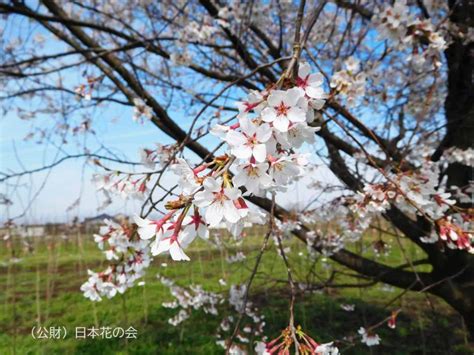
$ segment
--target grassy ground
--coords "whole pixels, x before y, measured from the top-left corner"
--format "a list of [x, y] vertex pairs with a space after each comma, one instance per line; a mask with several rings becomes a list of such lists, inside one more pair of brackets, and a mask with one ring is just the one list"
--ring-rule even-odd
[[[168, 321], [177, 311], [161, 307], [162, 302], [173, 300], [169, 292], [156, 278], [157, 273], [175, 279], [179, 285], [200, 284], [207, 290], [226, 293], [230, 285], [246, 282], [255, 262], [261, 240], [259, 236], [248, 237], [242, 245], [223, 251], [203, 243], [196, 243], [190, 251], [191, 263], [176, 263], [166, 257], [157, 257], [145, 277], [145, 286], [132, 288], [123, 295], [94, 304], [82, 296], [79, 287], [87, 278], [87, 269], [101, 270], [105, 265], [101, 254], [89, 236], [79, 235], [65, 241], [58, 236], [33, 241], [35, 251], [31, 254], [23, 250], [21, 241], [17, 240], [12, 245], [5, 243], [0, 252], [0, 354], [218, 354], [224, 351], [215, 344], [215, 332], [223, 316], [210, 316], [198, 311], [178, 327], [169, 326]], [[298, 297], [296, 309], [296, 321], [316, 340], [326, 342], [335, 339], [341, 340], [339, 347], [343, 354], [469, 354], [460, 317], [441, 301], [433, 297], [409, 292], [397, 298], [403, 291], [398, 289], [387, 290], [385, 285], [377, 284], [371, 287], [357, 288], [337, 288]], [[265, 334], [275, 338], [288, 322], [288, 289], [284, 282], [286, 275], [282, 261], [272, 246], [264, 255], [261, 266], [252, 287], [251, 299], [266, 316]], [[403, 308], [396, 329], [392, 330], [384, 325], [377, 330], [383, 345], [370, 349], [356, 340], [352, 346], [350, 340], [360, 326], [375, 324], [388, 316], [391, 309]], [[132, 327], [138, 330], [138, 339], [74, 339], [74, 327]], [[305, 246], [297, 242], [286, 242], [291, 247], [290, 262], [298, 281], [306, 283], [311, 263], [301, 253], [305, 254]], [[33, 326], [57, 327], [65, 326], [69, 335], [64, 339], [32, 339], [31, 332]], [[390, 256], [381, 258], [391, 264], [403, 264], [406, 259], [395, 245]], [[225, 261], [226, 256], [242, 250], [248, 256], [244, 262], [230, 264]], [[318, 262], [311, 277], [315, 280], [329, 276], [328, 269]], [[423, 257], [418, 250], [405, 247], [404, 253], [414, 260]], [[335, 279], [341, 283], [365, 282], [344, 274]], [[343, 303], [356, 304], [355, 312], [346, 312], [339, 307]], [[12, 262], [12, 249], [21, 260]], [[217, 282], [222, 277], [229, 286], [223, 287]], [[365, 244], [360, 244], [357, 248], [364, 248]]]

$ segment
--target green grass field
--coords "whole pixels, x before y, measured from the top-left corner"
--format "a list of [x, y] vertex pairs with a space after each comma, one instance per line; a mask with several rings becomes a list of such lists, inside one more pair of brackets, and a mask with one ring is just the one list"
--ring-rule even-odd
[[[78, 235], [65, 240], [58, 236], [33, 240], [33, 252], [24, 251], [20, 240], [14, 240], [12, 244], [4, 242], [0, 254], [0, 354], [218, 354], [225, 353], [216, 343], [216, 329], [228, 309], [221, 309], [219, 316], [206, 315], [201, 311], [196, 311], [190, 318], [176, 328], [167, 322], [178, 311], [162, 307], [162, 302], [173, 301], [169, 291], [157, 278], [157, 274], [172, 278], [180, 285], [201, 284], [205, 290], [227, 293], [230, 285], [246, 283], [253, 267], [262, 239], [260, 235], [247, 237], [241, 245], [222, 250], [203, 242], [195, 243], [189, 253], [191, 263], [177, 263], [164, 256], [156, 258], [145, 276], [145, 285], [128, 290], [124, 295], [94, 303], [84, 298], [78, 287], [87, 279], [87, 269], [99, 271], [105, 267], [105, 260], [90, 236]], [[441, 301], [432, 296], [409, 292], [397, 298], [404, 291], [396, 288], [389, 290], [382, 283], [368, 287], [333, 288], [297, 297], [296, 322], [317, 341], [326, 342], [337, 339], [342, 354], [469, 354], [460, 317]], [[270, 243], [251, 289], [250, 298], [266, 316], [265, 333], [271, 340], [287, 325], [289, 295], [284, 264]], [[296, 241], [286, 241], [284, 245], [292, 247], [288, 257], [298, 282], [321, 281], [329, 276], [329, 269], [319, 262], [314, 266], [306, 257], [306, 246]], [[92, 326], [127, 327], [132, 326], [138, 331], [138, 339], [75, 339], [75, 327], [88, 327]], [[383, 341], [380, 346], [368, 349], [355, 335], [359, 326], [375, 324], [387, 317], [393, 309], [402, 308], [396, 330], [383, 325], [377, 331]], [[32, 327], [65, 327], [69, 333], [65, 339], [34, 339], [31, 335]], [[342, 273], [335, 277], [339, 283], [367, 283], [350, 275], [350, 271], [337, 267]], [[403, 264], [405, 259], [394, 245], [391, 255], [380, 260], [393, 265]], [[226, 256], [243, 250], [247, 257], [245, 261], [232, 264], [225, 262]], [[422, 256], [421, 251], [408, 247], [404, 250], [414, 261]], [[355, 312], [346, 312], [339, 307], [341, 303], [356, 304]], [[224, 288], [218, 281], [221, 277], [228, 282]], [[360, 243], [356, 248], [364, 248], [367, 244]], [[20, 261], [12, 260], [12, 252]], [[352, 335], [356, 341], [349, 341]]]

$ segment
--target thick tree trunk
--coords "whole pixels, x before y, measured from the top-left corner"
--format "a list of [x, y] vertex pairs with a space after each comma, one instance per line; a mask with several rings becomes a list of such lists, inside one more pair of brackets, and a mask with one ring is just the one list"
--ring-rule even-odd
[[[452, 147], [461, 149], [474, 148], [474, 42], [466, 43], [461, 39], [455, 39], [445, 51], [448, 70], [448, 93], [445, 104], [446, 124], [446, 135], [434, 157], [438, 159], [444, 150]], [[444, 299], [452, 306], [461, 313], [470, 332], [472, 341], [474, 337], [474, 256], [465, 252], [447, 250], [445, 259], [433, 266], [433, 274], [437, 280], [441, 280], [451, 277], [447, 282], [443, 282], [434, 292]], [[470, 0], [461, 0], [453, 1], [449, 0], [449, 5], [451, 12], [450, 21], [456, 24], [467, 32], [468, 27], [474, 27], [474, 3]], [[472, 168], [456, 163], [449, 166], [447, 172], [447, 187], [455, 186], [465, 187], [474, 180]], [[473, 208], [473, 200], [469, 203], [465, 203], [462, 207]]]

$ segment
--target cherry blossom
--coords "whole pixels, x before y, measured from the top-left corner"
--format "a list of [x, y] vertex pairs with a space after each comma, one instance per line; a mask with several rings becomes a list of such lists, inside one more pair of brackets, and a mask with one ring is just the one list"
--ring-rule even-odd
[[231, 153], [240, 159], [246, 159], [253, 157], [257, 162], [261, 162], [265, 161], [266, 155], [266, 147], [265, 143], [270, 139], [272, 132], [268, 124], [263, 124], [258, 126], [249, 119], [245, 118], [240, 118], [239, 122], [240, 124], [240, 131], [230, 129], [225, 139], [231, 148]]
[[267, 172], [269, 166], [268, 163], [256, 163], [248, 162], [250, 163], [242, 164], [236, 167], [236, 174], [233, 179], [234, 185], [238, 187], [245, 186], [247, 190], [247, 194], [253, 194], [257, 196], [263, 195], [264, 190], [268, 188], [272, 183], [272, 179]]
[[247, 113], [252, 112], [250, 111], [259, 112], [264, 108], [265, 104], [263, 96], [259, 91], [253, 90], [247, 95], [247, 100], [245, 101], [237, 102], [237, 106], [239, 110], [239, 116], [241, 117], [245, 117]]
[[209, 231], [207, 227], [207, 223], [201, 215], [197, 208], [195, 208], [194, 213], [185, 217], [183, 221], [183, 227], [186, 234], [187, 232], [190, 236], [189, 240], [191, 241], [197, 236], [205, 240], [209, 239]]
[[298, 71], [298, 76], [296, 80], [296, 85], [300, 88], [304, 90], [306, 96], [311, 99], [310, 103], [313, 108], [317, 110], [321, 109], [324, 106], [327, 95], [322, 87], [324, 80], [322, 74], [318, 73], [311, 73], [311, 68], [309, 64], [305, 62], [300, 63]]
[[137, 122], [143, 122], [142, 119], [144, 117], [150, 120], [153, 116], [153, 112], [151, 108], [141, 99], [136, 97], [133, 101], [134, 107], [134, 111], [133, 120]]
[[248, 211], [248, 209], [244, 206], [241, 207], [238, 200], [241, 199], [241, 193], [239, 189], [235, 187], [224, 187], [222, 178], [216, 178], [209, 177], [204, 180], [203, 184], [204, 190], [196, 193], [194, 203], [201, 208], [206, 207], [205, 218], [211, 227], [217, 226], [223, 219], [231, 223], [237, 223], [242, 216], [238, 209]]
[[287, 132], [290, 125], [293, 123], [306, 122], [306, 113], [298, 104], [298, 102], [302, 96], [302, 92], [297, 88], [293, 88], [286, 91], [279, 90], [275, 90], [271, 92], [267, 100], [269, 106], [262, 110], [261, 115], [263, 121], [271, 123], [279, 132]]
[[366, 79], [367, 79], [366, 74], [362, 71], [360, 71], [360, 62], [351, 56], [344, 63], [344, 69], [337, 72], [332, 76], [330, 84], [331, 88], [334, 88], [337, 92], [347, 99], [348, 106], [353, 106], [358, 98], [363, 97], [365, 93]]
[[112, 298], [118, 293], [124, 293], [127, 289], [135, 284], [135, 281], [142, 277], [145, 269], [149, 266], [151, 261], [150, 252], [147, 241], [136, 239], [132, 230], [129, 225], [106, 220], [105, 226], [101, 227], [99, 233], [94, 235], [94, 239], [111, 264], [104, 271], [97, 273], [89, 270], [89, 279], [81, 286], [84, 296], [94, 301], [101, 301], [103, 297]]
[[[235, 0], [225, 4], [216, 1], [176, 4], [166, 1], [150, 5], [148, 1], [128, 2], [113, 1], [83, 6], [68, 3], [59, 16], [50, 6], [36, 8], [23, 2], [8, 5], [3, 23], [25, 18], [50, 23], [43, 13], [53, 13], [65, 26], [43, 26], [54, 38], [34, 32], [9, 39], [6, 31], [2, 62], [8, 80], [0, 78], [6, 110], [32, 125], [24, 140], [61, 146], [77, 142], [93, 169], [104, 170], [92, 178], [99, 193], [105, 196], [102, 207], [108, 206], [115, 195], [143, 206], [132, 223], [107, 220], [93, 237], [107, 264], [100, 272], [89, 271], [89, 278], [81, 287], [85, 296], [96, 302], [124, 292], [141, 278], [154, 256], [181, 261], [190, 260], [185, 251], [198, 237], [222, 249], [229, 242], [240, 246], [246, 227], [269, 221], [271, 241], [289, 240], [293, 234], [306, 241], [307, 253], [299, 252], [300, 257], [321, 260], [322, 268], [332, 268], [327, 258], [340, 259], [342, 249], [379, 229], [380, 235], [357, 250], [378, 266], [377, 258], [391, 252], [384, 217], [396, 231], [422, 248], [436, 273], [416, 275], [421, 283], [436, 285], [449, 279], [464, 300], [464, 277], [453, 278], [445, 272], [469, 270], [462, 253], [474, 253], [472, 198], [474, 186], [469, 179], [469, 167], [474, 166], [474, 152], [464, 129], [469, 115], [468, 70], [474, 32], [463, 15], [464, 6], [436, 1], [324, 2], [313, 23], [306, 16], [312, 7], [302, 1], [303, 23], [298, 24], [300, 11], [293, 1], [255, 2], [248, 7]], [[249, 286], [231, 286], [229, 297], [206, 292], [198, 285], [183, 287], [173, 284], [176, 301], [168, 304], [180, 309], [168, 322], [175, 326], [189, 317], [192, 308], [215, 314], [223, 303], [248, 317], [234, 335], [237, 344], [229, 344], [223, 335], [216, 340], [231, 353], [246, 353], [253, 334], [260, 335], [264, 322], [254, 309], [244, 304]], [[115, 105], [129, 106], [133, 120], [144, 124], [143, 130], [156, 125], [174, 144], [140, 148], [138, 165], [106, 147], [90, 147], [102, 129], [92, 118], [120, 114]], [[338, 353], [331, 343], [320, 344], [292, 325], [273, 341], [258, 343], [258, 353], [286, 352], [294, 336], [304, 341], [301, 353]], [[310, 204], [287, 211], [268, 202], [288, 190], [296, 180], [319, 194]], [[381, 342], [373, 327], [358, 330], [363, 342], [370, 346]], [[50, 41], [65, 39], [86, 49], [63, 53]], [[220, 327], [223, 332], [231, 331], [236, 318], [226, 314]], [[74, 31], [67, 31], [68, 19], [88, 19], [88, 23], [78, 23]], [[70, 149], [62, 149], [51, 167], [74, 156], [62, 154]], [[241, 251], [226, 258], [229, 263], [242, 261], [246, 256]], [[28, 171], [1, 175], [0, 180], [31, 175]], [[45, 113], [51, 120], [51, 126], [34, 124]], [[295, 281], [300, 292], [311, 291], [310, 283]], [[224, 239], [219, 229], [210, 234], [209, 229], [223, 227], [234, 237]], [[328, 179], [316, 166], [323, 163], [332, 173]], [[248, 201], [277, 212], [266, 215]], [[114, 32], [92, 24], [110, 22]], [[105, 55], [91, 60], [88, 48]], [[275, 254], [282, 256], [291, 249], [281, 246]], [[72, 211], [79, 206], [79, 198], [66, 211]], [[473, 314], [463, 302], [464, 313]], [[396, 323], [393, 313], [388, 325]], [[317, 159], [307, 158], [308, 151]], [[437, 295], [449, 299], [448, 293]]]
[[370, 347], [373, 346], [379, 345], [381, 340], [378, 334], [370, 332], [363, 327], [361, 327], [358, 331], [361, 337], [361, 342], [365, 344]]
[[274, 180], [278, 186], [283, 186], [287, 185], [290, 181], [301, 174], [301, 166], [298, 161], [294, 159], [296, 157], [284, 156], [279, 158], [269, 157], [270, 167], [269, 171], [271, 176]]
[[177, 158], [176, 163], [171, 166], [172, 171], [179, 177], [178, 183], [180, 187], [184, 194], [191, 194], [195, 191], [200, 187], [198, 180], [197, 172], [193, 170], [185, 160], [181, 158]]
[[155, 221], [147, 219], [140, 218], [138, 215], [134, 216], [134, 220], [138, 227], [138, 232], [141, 239], [147, 240], [155, 237], [159, 240], [165, 234], [167, 230], [166, 225], [169, 224], [169, 219], [173, 216], [174, 212], [171, 212], [159, 220]]
[[255, 350], [257, 354], [289, 354], [291, 347], [293, 347], [296, 339], [299, 342], [296, 344], [298, 352], [302, 354], [333, 355], [339, 354], [338, 349], [332, 345], [334, 343], [319, 344], [302, 330], [299, 325], [297, 328], [292, 331], [289, 326], [281, 332], [280, 336], [266, 343], [261, 342], [257, 343]]

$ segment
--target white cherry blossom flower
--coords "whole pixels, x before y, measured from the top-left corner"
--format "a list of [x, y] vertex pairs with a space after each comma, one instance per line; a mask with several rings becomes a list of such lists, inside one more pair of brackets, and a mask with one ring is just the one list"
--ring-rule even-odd
[[153, 221], [155, 220], [150, 220], [146, 218], [141, 218], [137, 215], [134, 216], [134, 220], [138, 227], [138, 233], [141, 239], [146, 240], [156, 237], [156, 238], [160, 239], [162, 235], [166, 232], [167, 229], [165, 225], [172, 216], [173, 212], [172, 211], [159, 220]]
[[215, 124], [210, 130], [210, 133], [215, 136], [221, 138], [219, 139], [225, 140], [225, 138], [227, 134], [230, 130], [231, 128], [228, 126], [219, 124]]
[[268, 163], [251, 163], [242, 164], [236, 167], [237, 172], [233, 179], [234, 185], [238, 187], [243, 186], [247, 189], [248, 194], [253, 194], [258, 196], [262, 195], [264, 189], [268, 188], [272, 183], [272, 178], [268, 175], [267, 171], [269, 166]]
[[88, 281], [81, 285], [80, 289], [84, 294], [84, 296], [92, 301], [101, 301], [102, 299], [99, 293], [97, 285], [102, 283], [102, 282], [98, 276], [98, 274], [90, 270], [88, 270], [89, 277]]
[[156, 152], [153, 151], [148, 149], [140, 149], [140, 160], [141, 162], [146, 168], [153, 169], [155, 168], [155, 164]]
[[244, 228], [250, 226], [254, 224], [264, 224], [266, 220], [266, 216], [262, 211], [258, 209], [254, 209], [250, 212], [246, 209], [238, 209], [241, 213], [241, 218], [237, 223], [227, 223], [227, 228], [234, 238], [240, 237]]
[[172, 171], [179, 177], [178, 185], [182, 190], [183, 194], [191, 194], [196, 191], [196, 189], [200, 187], [200, 185], [197, 181], [197, 176], [193, 170], [184, 159], [180, 158], [176, 158], [176, 163], [171, 166]]
[[298, 76], [296, 80], [297, 86], [302, 89], [307, 97], [311, 99], [311, 106], [316, 109], [321, 109], [323, 106], [327, 97], [322, 87], [324, 80], [324, 78], [321, 73], [315, 73], [311, 74], [311, 66], [305, 62], [300, 64], [298, 71]]
[[339, 352], [338, 348], [333, 345], [333, 342], [329, 342], [331, 343], [320, 344], [316, 347], [315, 352], [318, 355], [337, 355], [340, 353]]
[[264, 99], [262, 93], [258, 91], [254, 90], [252, 90], [248, 95], [246, 101], [237, 102], [237, 106], [239, 110], [239, 117], [244, 116], [249, 112], [252, 111], [260, 112], [264, 105]]
[[193, 237], [187, 232], [182, 231], [180, 232], [176, 232], [169, 236], [163, 236], [160, 241], [157, 239], [152, 245], [151, 251], [153, 255], [158, 255], [163, 253], [168, 252], [173, 260], [178, 261], [188, 261], [191, 259], [184, 253], [183, 249], [184, 245], [189, 245], [190, 243], [189, 239]]
[[301, 170], [298, 164], [290, 157], [286, 156], [283, 156], [277, 159], [273, 158], [270, 161], [270, 167], [269, 171], [271, 176], [275, 181], [277, 186], [284, 186], [288, 184], [291, 180], [300, 175]]
[[199, 212], [196, 207], [193, 215], [189, 215], [184, 218], [183, 223], [183, 227], [185, 232], [189, 234], [189, 237], [181, 245], [185, 248], [195, 239], [196, 235], [205, 240], [209, 240], [209, 231], [207, 227], [207, 223], [204, 220]]
[[240, 131], [234, 130], [229, 130], [225, 139], [231, 148], [231, 153], [240, 159], [247, 159], [254, 157], [257, 162], [261, 162], [265, 161], [266, 155], [266, 147], [265, 142], [268, 141], [272, 134], [271, 127], [267, 124], [257, 125], [247, 118], [242, 118], [239, 120], [240, 124]]
[[302, 108], [298, 106], [298, 100], [302, 97], [303, 93], [300, 88], [293, 88], [286, 91], [278, 90], [272, 91], [267, 100], [268, 106], [261, 113], [261, 117], [263, 121], [271, 123], [275, 129], [281, 132], [286, 132], [292, 123], [306, 122], [306, 113]]
[[304, 123], [299, 123], [291, 126], [286, 133], [277, 133], [276, 135], [278, 143], [280, 143], [284, 149], [299, 148], [305, 143], [313, 144], [315, 141], [315, 133], [320, 130], [320, 127], [311, 127]]
[[363, 343], [370, 347], [371, 346], [379, 345], [381, 340], [381, 339], [378, 334], [369, 332], [363, 327], [359, 327], [361, 328], [358, 331], [358, 332], [362, 338], [361, 341]]
[[223, 220], [233, 223], [237, 222], [241, 217], [237, 206], [239, 206], [238, 200], [241, 198], [241, 193], [239, 189], [234, 187], [223, 187], [222, 182], [222, 178], [215, 179], [210, 176], [203, 181], [204, 190], [196, 193], [194, 201], [195, 205], [199, 207], [207, 207], [205, 215], [205, 218], [211, 227], [215, 227]]

